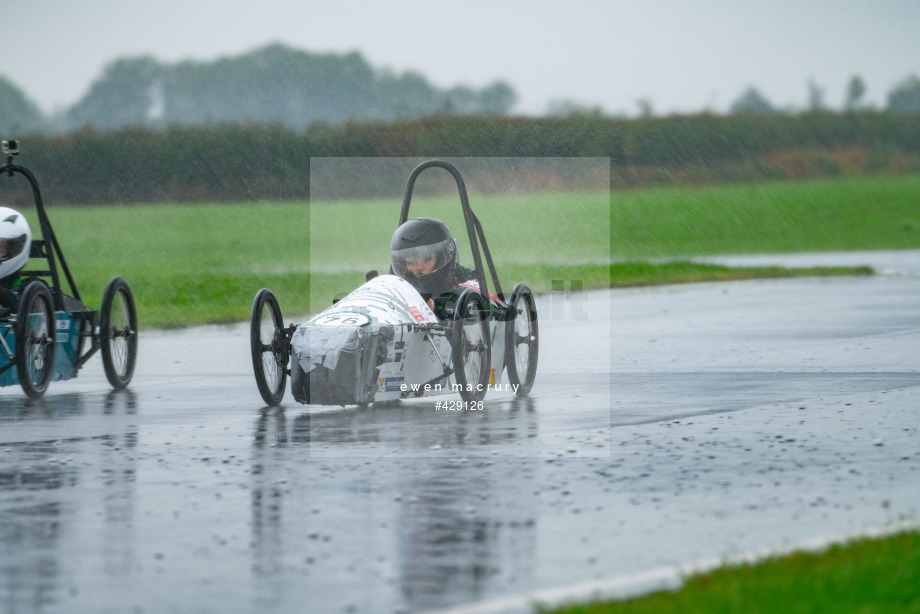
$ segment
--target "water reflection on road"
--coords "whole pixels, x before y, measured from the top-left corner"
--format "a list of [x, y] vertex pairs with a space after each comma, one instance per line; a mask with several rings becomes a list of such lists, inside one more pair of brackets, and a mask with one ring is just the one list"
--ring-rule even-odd
[[60, 592], [78, 590], [71, 584], [69, 569], [72, 560], [81, 554], [77, 544], [89, 533], [100, 554], [101, 572], [112, 579], [130, 573], [132, 559], [130, 526], [134, 514], [136, 465], [132, 450], [137, 446], [137, 429], [132, 421], [119, 421], [117, 428], [88, 432], [83, 427], [63, 439], [44, 429], [49, 423], [81, 419], [94, 412], [104, 423], [107, 416], [128, 417], [137, 411], [135, 395], [130, 391], [113, 391], [90, 404], [82, 394], [66, 394], [38, 400], [14, 400], [5, 405], [0, 422], [0, 434], [14, 424], [33, 437], [24, 441], [0, 441], [0, 489], [3, 503], [0, 507], [0, 546], [5, 555], [0, 560], [0, 602], [12, 611], [40, 611], [47, 607], [55, 610]]
[[[255, 604], [260, 608], [292, 607], [288, 561], [296, 564], [304, 597], [315, 611], [333, 611], [343, 606], [358, 611], [415, 611], [450, 605], [457, 595], [485, 595], [494, 577], [531, 579], [535, 542], [536, 508], [520, 505], [537, 489], [534, 472], [524, 472], [512, 486], [489, 469], [495, 461], [432, 453], [438, 451], [536, 437], [537, 423], [533, 399], [513, 399], [504, 410], [462, 414], [448, 424], [443, 416], [426, 419], [428, 406], [393, 406], [384, 411], [346, 409], [287, 417], [285, 410], [264, 409], [256, 422], [253, 439], [252, 506], [253, 574], [261, 584]], [[310, 452], [356, 442], [386, 451], [401, 450], [397, 458], [364, 453], [359, 459], [336, 456], [318, 458]], [[291, 466], [302, 463], [310, 483], [294, 489], [290, 482]], [[292, 539], [302, 545], [293, 547], [297, 559], [292, 559]], [[510, 419], [494, 420], [500, 411]]]

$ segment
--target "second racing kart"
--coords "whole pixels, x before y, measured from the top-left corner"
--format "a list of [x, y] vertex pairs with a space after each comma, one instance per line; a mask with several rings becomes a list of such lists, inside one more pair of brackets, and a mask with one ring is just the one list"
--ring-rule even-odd
[[[509, 298], [504, 296], [480, 221], [470, 207], [465, 185], [457, 168], [442, 160], [428, 160], [412, 170], [407, 181], [398, 226], [406, 223], [416, 178], [427, 168], [442, 168], [451, 173], [456, 181], [475, 267], [475, 278], [465, 282], [445, 320], [435, 315], [419, 292], [406, 280], [395, 275], [367, 274], [367, 282], [305, 323], [285, 325], [277, 299], [269, 288], [258, 291], [253, 302], [250, 330], [251, 352], [257, 386], [264, 402], [273, 407], [282, 403], [288, 376], [294, 398], [301, 403], [327, 405], [364, 404], [424, 396], [455, 393], [466, 403], [481, 403], [488, 390], [500, 388], [503, 372], [507, 372], [510, 389], [520, 396], [529, 393], [536, 375], [539, 339], [537, 314], [534, 295], [524, 282], [515, 285]], [[491, 277], [491, 289], [485, 275], [484, 262]]]
[[[121, 277], [112, 277], [104, 290], [101, 307], [97, 312], [83, 303], [45, 210], [37, 179], [27, 168], [13, 163], [13, 157], [19, 154], [18, 141], [3, 141], [3, 152], [8, 161], [0, 167], [0, 176], [23, 176], [30, 186], [38, 221], [39, 236], [31, 240], [29, 251], [29, 268], [19, 271], [23, 281], [17, 309], [9, 313], [0, 313], [0, 386], [20, 385], [29, 398], [38, 398], [44, 395], [51, 381], [68, 380], [77, 376], [78, 372], [97, 351], [101, 351], [104, 373], [114, 389], [124, 389], [131, 381], [136, 362], [138, 325], [133, 295], [127, 282]], [[62, 274], [69, 287], [69, 293], [65, 293], [61, 278]]]

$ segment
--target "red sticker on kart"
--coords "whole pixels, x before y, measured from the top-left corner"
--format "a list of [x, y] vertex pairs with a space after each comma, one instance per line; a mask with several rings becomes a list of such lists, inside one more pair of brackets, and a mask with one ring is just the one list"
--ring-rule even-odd
[[[474, 280], [469, 280], [466, 282], [458, 284], [463, 287], [474, 289], [480, 291], [478, 281]], [[490, 298], [502, 306], [506, 306], [506, 303], [501, 300], [490, 289], [489, 294]]]
[[418, 308], [414, 306], [409, 306], [409, 310], [417, 322], [423, 322], [425, 319], [423, 315], [420, 312]]

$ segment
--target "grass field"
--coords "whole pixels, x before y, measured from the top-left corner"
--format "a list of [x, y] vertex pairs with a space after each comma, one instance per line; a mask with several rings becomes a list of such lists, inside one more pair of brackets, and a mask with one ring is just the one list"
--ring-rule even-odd
[[558, 614], [731, 614], [773, 614], [778, 612], [802, 614], [836, 613], [913, 614], [920, 613], [920, 533], [910, 532], [882, 539], [866, 539], [832, 547], [823, 553], [800, 553], [774, 558], [758, 564], [728, 567], [689, 578], [680, 590], [660, 592], [628, 600], [577, 605], [554, 610]]
[[659, 189], [614, 194], [612, 199], [611, 240], [614, 255], [627, 258], [672, 257], [676, 255], [757, 253], [762, 252], [833, 251], [916, 248], [920, 245], [920, 176], [900, 176], [734, 185], [700, 189]]
[[[696, 255], [920, 247], [920, 208], [916, 203], [920, 177], [910, 176], [713, 187], [702, 189], [661, 189], [608, 193], [562, 193], [470, 198], [481, 220], [506, 291], [518, 280], [528, 281], [537, 291], [549, 290], [552, 280], [584, 280], [585, 287], [660, 283], [784, 275], [790, 271], [761, 269], [745, 270], [679, 262]], [[301, 314], [325, 307], [333, 297], [361, 284], [368, 269], [387, 270], [389, 242], [397, 221], [400, 201], [314, 203], [266, 203], [73, 207], [47, 208], [85, 303], [98, 307], [106, 280], [117, 274], [126, 277], [135, 293], [142, 327], [247, 320], [253, 295], [261, 286], [274, 289], [286, 314]], [[456, 197], [413, 202], [412, 214], [443, 218], [456, 233], [462, 250], [468, 249]], [[813, 270], [796, 274], [854, 272]]]

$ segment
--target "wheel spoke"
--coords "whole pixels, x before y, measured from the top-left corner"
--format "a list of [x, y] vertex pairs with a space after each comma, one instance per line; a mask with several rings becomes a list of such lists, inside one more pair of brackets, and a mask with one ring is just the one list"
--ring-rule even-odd
[[32, 397], [37, 397], [44, 393], [51, 378], [54, 365], [55, 329], [51, 298], [46, 286], [40, 282], [28, 286], [21, 299], [21, 310], [17, 318], [21, 328], [17, 333], [17, 369], [21, 384], [25, 392]]
[[41, 381], [43, 373], [53, 364], [53, 356], [49, 361], [48, 351], [51, 347], [51, 340], [44, 334], [44, 330], [40, 330], [38, 335], [31, 335], [28, 342], [29, 346], [27, 352], [27, 364], [33, 381]]
[[481, 357], [479, 354], [471, 353], [468, 359], [465, 372], [466, 372], [468, 382], [478, 381], [481, 367]]
[[40, 380], [45, 367], [44, 341], [46, 337], [44, 318], [43, 314], [34, 314], [36, 319], [40, 319], [41, 323], [38, 327], [33, 327], [32, 333], [29, 340], [29, 358], [30, 370], [33, 375], [33, 379]]
[[485, 351], [485, 346], [483, 339], [481, 314], [470, 304], [470, 309], [466, 314], [463, 327], [463, 344], [461, 354], [463, 358], [463, 370], [466, 376], [467, 384], [479, 384], [483, 366], [483, 355]]
[[527, 376], [529, 365], [530, 345], [533, 341], [530, 313], [524, 300], [524, 304], [519, 308], [515, 319], [514, 342], [514, 349], [517, 374], [519, 380], [524, 381]]
[[111, 356], [112, 367], [117, 377], [125, 377], [129, 368], [129, 346], [130, 338], [133, 334], [129, 321], [127, 297], [123, 291], [119, 290], [112, 302], [109, 318], [108, 339]]
[[138, 339], [137, 320], [133, 296], [127, 282], [121, 276], [110, 279], [103, 295], [99, 338], [105, 374], [110, 384], [116, 389], [124, 389], [129, 383], [134, 373]]
[[456, 383], [461, 385], [461, 397], [466, 401], [480, 401], [486, 393], [486, 387], [489, 381], [489, 372], [491, 351], [489, 329], [489, 317], [481, 296], [467, 289], [458, 300], [451, 341], [452, 364]]
[[267, 288], [258, 292], [254, 300], [250, 325], [250, 346], [253, 369], [259, 392], [265, 402], [272, 406], [280, 405], [282, 399], [287, 377], [288, 343], [279, 306], [273, 294]]
[[264, 352], [262, 355], [262, 364], [266, 382], [272, 390], [276, 391], [280, 373], [278, 362], [275, 355], [269, 352]]
[[284, 384], [287, 377], [284, 346], [285, 338], [281, 329], [282, 325], [277, 303], [270, 293], [263, 295], [259, 293], [253, 308], [253, 318], [251, 324], [251, 340], [253, 367], [256, 372], [256, 381], [263, 399], [266, 403], [277, 404], [284, 389]]
[[538, 358], [539, 338], [536, 305], [531, 290], [523, 282], [514, 287], [511, 302], [513, 309], [505, 332], [506, 346], [506, 363], [508, 376], [511, 383], [519, 386], [515, 394], [524, 395], [529, 393], [535, 378]]
[[262, 355], [262, 368], [265, 378], [266, 383], [273, 392], [276, 392], [280, 386], [280, 374], [279, 355], [276, 340], [279, 329], [275, 322], [270, 310], [265, 310], [262, 314], [260, 325], [260, 347]]

